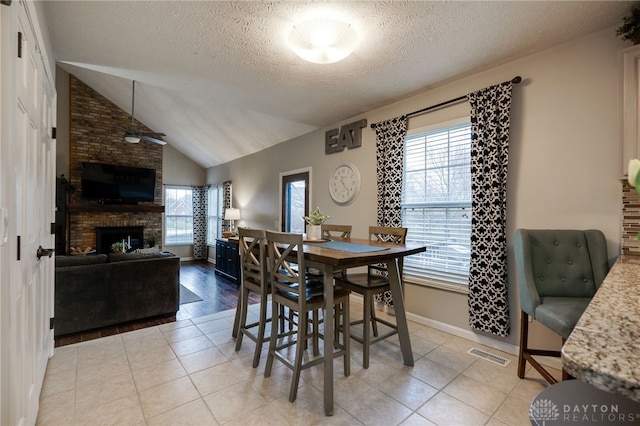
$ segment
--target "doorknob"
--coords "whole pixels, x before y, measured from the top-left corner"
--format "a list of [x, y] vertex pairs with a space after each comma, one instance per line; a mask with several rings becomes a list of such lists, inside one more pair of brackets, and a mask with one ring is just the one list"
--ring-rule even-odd
[[54, 251], [54, 249], [45, 249], [41, 247], [43, 246], [39, 246], [36, 253], [38, 261], [41, 257], [46, 256], [51, 257]]

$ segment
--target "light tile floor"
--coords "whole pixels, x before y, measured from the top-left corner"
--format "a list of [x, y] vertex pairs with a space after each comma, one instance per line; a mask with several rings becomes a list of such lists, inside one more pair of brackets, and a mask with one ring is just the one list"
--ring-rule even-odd
[[[519, 380], [516, 374], [517, 358], [510, 355], [414, 322], [409, 323], [415, 362], [413, 367], [404, 366], [397, 339], [389, 339], [372, 346], [370, 369], [362, 369], [362, 346], [352, 340], [351, 375], [344, 378], [341, 358], [335, 360], [335, 415], [324, 417], [322, 389], [322, 366], [303, 371], [297, 398], [292, 404], [287, 400], [291, 371], [276, 361], [270, 378], [263, 377], [267, 344], [257, 370], [250, 367], [255, 343], [245, 337], [240, 351], [235, 353], [231, 330], [235, 312], [231, 310], [193, 319], [180, 321], [57, 348], [48, 365], [41, 395], [37, 425], [306, 425], [314, 424], [377, 425], [529, 425], [528, 412], [530, 401], [547, 385], [534, 369], [528, 368], [525, 380]], [[473, 346], [512, 360], [509, 366], [503, 367], [466, 353]], [[258, 305], [252, 305], [250, 309], [253, 316]], [[362, 311], [360, 306], [354, 306], [353, 312]]]

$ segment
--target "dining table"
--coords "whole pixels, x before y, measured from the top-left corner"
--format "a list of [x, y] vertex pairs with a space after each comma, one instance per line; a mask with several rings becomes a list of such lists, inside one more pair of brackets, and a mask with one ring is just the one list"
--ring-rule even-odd
[[[345, 239], [334, 238], [330, 240], [306, 241], [303, 246], [305, 266], [323, 271], [323, 290], [326, 306], [333, 306], [334, 273], [348, 269], [382, 263], [387, 265], [389, 280], [393, 301], [393, 307], [397, 324], [399, 339], [404, 365], [413, 366], [414, 362], [405, 309], [402, 284], [398, 264], [400, 258], [426, 251], [426, 246], [412, 243], [399, 244], [353, 238]], [[324, 359], [324, 407], [325, 415], [330, 416], [334, 414], [334, 370], [332, 345], [324, 345]], [[325, 327], [324, 338], [326, 342], [333, 342], [335, 330], [331, 327]], [[325, 312], [325, 324], [334, 324], [334, 311], [328, 308]]]

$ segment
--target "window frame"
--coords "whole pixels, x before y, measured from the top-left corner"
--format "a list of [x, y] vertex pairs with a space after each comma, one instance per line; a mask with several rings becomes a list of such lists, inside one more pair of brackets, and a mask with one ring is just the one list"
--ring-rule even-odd
[[[468, 294], [468, 274], [460, 280], [465, 283], [450, 281], [437, 277], [438, 273], [424, 273], [427, 269], [419, 269], [411, 266], [410, 256], [405, 261], [403, 275], [407, 282], [418, 285], [446, 290], [459, 293]], [[405, 136], [405, 143], [408, 138], [421, 134], [446, 129], [468, 123], [470, 124], [470, 117], [467, 115], [450, 120], [442, 121], [410, 130]], [[453, 203], [443, 203], [441, 207], [468, 207], [469, 215], [471, 215], [472, 209], [472, 202], [470, 198], [467, 205], [467, 202]], [[408, 226], [405, 222], [405, 212], [407, 208], [405, 201], [405, 194], [406, 186], [403, 184], [402, 200], [402, 214], [403, 226]], [[423, 242], [412, 237], [411, 227], [409, 227], [407, 238], [407, 242], [415, 242], [422, 244]], [[403, 161], [403, 183], [407, 169], [407, 165], [406, 144]]]
[[[207, 246], [214, 247], [216, 242], [216, 239], [221, 238], [222, 234], [223, 212], [224, 210], [223, 206], [224, 202], [224, 189], [222, 184], [216, 184], [214, 185], [210, 185], [207, 189], [208, 194], [207, 195]], [[212, 201], [212, 196], [214, 193], [217, 200], [217, 204], [218, 208], [214, 215], [211, 213]], [[215, 236], [210, 241], [210, 231], [212, 220], [216, 222], [215, 229]]]
[[[193, 246], [193, 204], [191, 204], [191, 215], [177, 215], [169, 214], [167, 210], [167, 191], [172, 190], [183, 190], [191, 192], [191, 199], [193, 203], [193, 189], [191, 186], [179, 185], [165, 185], [164, 187], [163, 196], [165, 207], [163, 230], [163, 246], [169, 247], [172, 246]], [[167, 220], [171, 217], [185, 217], [191, 219], [191, 239], [189, 242], [185, 241], [178, 241], [180, 242], [173, 241], [169, 242], [168, 240], [169, 234], [167, 226], [168, 226], [169, 220]]]

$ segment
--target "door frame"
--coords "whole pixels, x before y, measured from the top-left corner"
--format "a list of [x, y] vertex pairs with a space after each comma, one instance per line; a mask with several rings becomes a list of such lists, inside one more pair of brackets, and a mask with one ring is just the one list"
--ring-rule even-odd
[[284, 201], [283, 192], [285, 179], [289, 177], [293, 177], [297, 175], [308, 175], [307, 200], [307, 204], [305, 207], [305, 215], [308, 215], [311, 210], [312, 200], [313, 200], [312, 193], [312, 168], [308, 167], [302, 168], [279, 173], [279, 223], [276, 228], [284, 232]]

